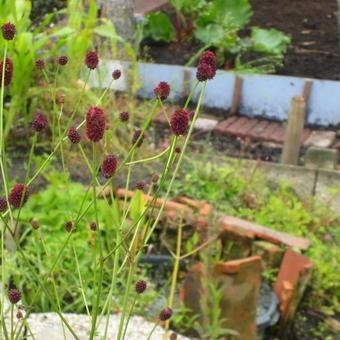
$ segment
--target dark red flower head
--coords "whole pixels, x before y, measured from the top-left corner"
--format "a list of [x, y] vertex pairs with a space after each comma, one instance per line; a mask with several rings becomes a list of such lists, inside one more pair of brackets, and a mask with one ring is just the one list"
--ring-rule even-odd
[[[143, 144], [144, 138], [144, 134], [142, 134], [142, 130], [140, 129], [136, 129], [134, 132], [132, 140], [132, 144], [135, 145], [135, 143], [137, 147], [139, 147]], [[137, 142], [138, 140], [138, 144]]]
[[181, 153], [181, 148], [180, 147], [176, 147], [175, 150], [176, 153], [179, 154]]
[[97, 223], [94, 221], [90, 223], [90, 228], [92, 231], [96, 231], [97, 227]]
[[136, 184], [136, 189], [139, 190], [143, 191], [145, 188], [145, 182], [143, 181], [138, 181]]
[[210, 65], [212, 68], [216, 70], [216, 56], [214, 52], [208, 50], [208, 51], [203, 52], [200, 58], [199, 63], [199, 64], [203, 64], [202, 63]]
[[200, 58], [197, 70], [196, 76], [199, 81], [205, 81], [211, 79], [215, 76], [216, 72], [216, 58], [215, 54], [211, 51], [206, 51], [204, 52], [203, 52]]
[[190, 116], [189, 112], [183, 109], [177, 109], [172, 116], [170, 121], [171, 127], [172, 132], [177, 136], [181, 135], [185, 135], [187, 133], [189, 125], [189, 120]]
[[174, 332], [170, 334], [169, 340], [177, 340], [178, 336], [177, 337], [177, 333], [174, 333]]
[[0, 213], [6, 212], [8, 208], [8, 204], [6, 199], [2, 197], [0, 197]]
[[58, 59], [58, 61], [59, 65], [64, 66], [68, 63], [68, 57], [66, 56], [60, 56]]
[[172, 309], [168, 307], [164, 309], [160, 312], [159, 316], [159, 320], [162, 321], [166, 321], [170, 319], [173, 313]]
[[13, 289], [9, 289], [8, 294], [8, 298], [10, 302], [10, 303], [15, 304], [19, 302], [21, 298], [21, 294], [19, 290], [17, 289], [11, 288]]
[[[11, 59], [7, 58], [6, 57], [5, 64], [5, 70], [4, 81], [4, 85], [7, 86], [9, 85], [12, 79], [13, 73], [13, 63]], [[3, 78], [2, 74], [3, 66], [3, 62], [0, 62], [0, 87], [1, 89], [2, 82], [2, 78]]]
[[198, 80], [202, 82], [213, 78], [214, 77], [216, 73], [216, 69], [211, 66], [211, 65], [204, 63], [200, 63], [197, 68], [196, 76]]
[[77, 129], [76, 127], [71, 127], [68, 132], [68, 137], [70, 141], [74, 144], [78, 144], [81, 140], [81, 138], [80, 134]]
[[159, 180], [159, 175], [157, 173], [153, 173], [155, 174], [152, 174], [151, 180], [154, 184], [155, 183]]
[[44, 130], [47, 127], [48, 123], [47, 117], [43, 114], [39, 112], [35, 115], [35, 116], [32, 122], [32, 129], [36, 132], [40, 132]]
[[86, 115], [86, 133], [89, 140], [93, 142], [97, 142], [101, 140], [103, 137], [105, 130], [106, 125], [104, 112], [101, 108], [97, 107], [90, 107]]
[[13, 40], [14, 37], [16, 32], [16, 28], [15, 25], [9, 22], [4, 24], [3, 24], [1, 28], [4, 40]]
[[15, 208], [19, 208], [19, 207], [24, 205], [27, 201], [29, 196], [29, 192], [28, 189], [24, 184], [19, 183], [15, 185], [10, 192], [9, 195], [8, 199], [10, 204]]
[[118, 69], [117, 69], [113, 71], [112, 74], [113, 79], [116, 80], [120, 78], [121, 76], [121, 71]]
[[37, 59], [35, 62], [36, 68], [40, 70], [44, 69], [45, 65], [45, 61], [42, 59]]
[[158, 85], [154, 90], [155, 95], [161, 99], [161, 100], [165, 100], [169, 96], [170, 92], [170, 85], [166, 82], [163, 81], [158, 84]]
[[71, 232], [73, 228], [73, 223], [72, 221], [68, 221], [66, 222], [65, 222], [64, 226], [66, 231], [69, 232]]
[[116, 170], [118, 165], [118, 161], [115, 155], [107, 155], [104, 159], [101, 168], [101, 170], [104, 176], [104, 177], [109, 178], [113, 176]]
[[38, 220], [34, 218], [31, 220], [31, 226], [34, 227], [32, 228], [36, 230], [40, 228], [40, 224]]
[[92, 70], [96, 68], [98, 66], [99, 60], [97, 53], [94, 51], [88, 51], [85, 58], [85, 63], [88, 68]]
[[16, 314], [17, 319], [19, 319], [19, 320], [23, 318], [23, 314], [21, 310], [18, 310]]
[[125, 122], [129, 120], [129, 113], [127, 112], [121, 112], [119, 115], [119, 119], [123, 122]]
[[147, 285], [146, 281], [142, 280], [140, 280], [136, 282], [135, 286], [135, 290], [137, 294], [141, 294], [146, 290], [147, 286]]

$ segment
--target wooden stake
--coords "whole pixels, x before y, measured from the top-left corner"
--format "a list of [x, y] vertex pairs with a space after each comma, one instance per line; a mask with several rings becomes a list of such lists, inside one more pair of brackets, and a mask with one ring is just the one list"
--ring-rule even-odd
[[281, 160], [281, 163], [297, 165], [298, 164], [299, 156], [303, 133], [305, 117], [306, 113], [306, 104], [305, 99], [301, 96], [296, 96], [292, 98], [291, 105], [288, 115], [288, 121], [285, 133], [285, 137]]
[[182, 96], [183, 98], [187, 98], [190, 92], [190, 87], [191, 71], [188, 69], [184, 69], [183, 74], [183, 81]]
[[306, 105], [307, 108], [308, 104], [310, 96], [313, 83], [314, 82], [310, 79], [306, 79], [304, 83], [303, 93], [302, 95], [305, 101]]
[[239, 106], [241, 97], [242, 83], [242, 78], [241, 78], [238, 76], [236, 76], [234, 86], [233, 96], [232, 99], [232, 103], [230, 111], [230, 115], [233, 115], [237, 113]]

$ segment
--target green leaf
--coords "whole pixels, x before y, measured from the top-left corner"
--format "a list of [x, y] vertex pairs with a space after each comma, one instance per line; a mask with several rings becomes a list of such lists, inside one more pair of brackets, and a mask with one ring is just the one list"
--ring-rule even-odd
[[67, 26], [65, 27], [64, 27], [54, 32], [51, 36], [54, 37], [63, 37], [68, 36], [76, 32], [75, 31], [72, 27]]
[[143, 34], [144, 38], [149, 38], [155, 41], [169, 42], [174, 40], [175, 35], [174, 28], [170, 20], [167, 15], [161, 12], [155, 12], [147, 15], [145, 21], [143, 29]]
[[224, 26], [226, 25], [237, 26], [242, 29], [249, 21], [252, 15], [251, 7], [248, 0], [214, 0], [203, 14], [198, 20], [197, 24], [201, 26], [208, 23], [214, 23], [219, 24]]
[[142, 192], [143, 191], [137, 190], [136, 191], [131, 201], [131, 205], [130, 214], [131, 219], [135, 222], [138, 220], [143, 210], [144, 206], [144, 196]]
[[222, 27], [218, 25], [212, 24], [210, 24], [204, 27], [198, 27], [195, 32], [195, 37], [203, 43], [203, 44], [208, 45], [215, 45], [220, 42], [223, 38], [224, 36], [224, 32]]
[[103, 37], [110, 38], [112, 38], [117, 39], [118, 37], [114, 28], [112, 24], [106, 24], [99, 26], [94, 29], [94, 32], [99, 35]]
[[283, 33], [275, 29], [262, 29], [257, 27], [253, 27], [251, 32], [251, 36], [253, 43], [253, 50], [257, 52], [261, 52], [270, 54], [274, 54], [281, 55], [285, 53], [290, 42], [291, 41], [289, 37]]

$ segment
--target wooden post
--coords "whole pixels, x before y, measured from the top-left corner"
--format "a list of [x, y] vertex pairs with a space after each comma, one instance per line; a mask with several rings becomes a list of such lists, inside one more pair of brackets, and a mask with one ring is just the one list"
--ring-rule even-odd
[[305, 117], [306, 113], [306, 106], [305, 99], [301, 96], [296, 96], [292, 98], [291, 105], [288, 115], [288, 121], [286, 129], [285, 134], [284, 144], [282, 154], [281, 163], [297, 165], [298, 163], [301, 144], [304, 126]]
[[189, 69], [184, 69], [183, 74], [183, 82], [182, 95], [183, 99], [186, 99], [188, 96], [190, 92], [190, 88], [191, 72]]
[[242, 85], [242, 78], [241, 78], [238, 76], [236, 76], [234, 86], [233, 96], [232, 99], [232, 103], [230, 111], [230, 115], [233, 115], [237, 113], [239, 107], [241, 95]]

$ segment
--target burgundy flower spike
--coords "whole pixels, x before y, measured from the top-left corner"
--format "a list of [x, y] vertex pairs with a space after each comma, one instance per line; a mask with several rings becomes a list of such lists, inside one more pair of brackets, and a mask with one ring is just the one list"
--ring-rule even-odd
[[[7, 58], [6, 57], [5, 63], [4, 82], [4, 86], [8, 86], [10, 83], [12, 79], [13, 75], [13, 63], [11, 59]], [[2, 74], [3, 66], [3, 62], [0, 62], [0, 87], [1, 89], [3, 75]]]
[[15, 208], [19, 208], [19, 207], [24, 205], [27, 201], [29, 196], [29, 192], [27, 187], [23, 184], [19, 183], [17, 184], [16, 184], [10, 192], [9, 195], [8, 199], [10, 204]]
[[19, 290], [17, 289], [11, 288], [13, 289], [9, 289], [8, 294], [8, 298], [11, 304], [15, 304], [19, 302], [21, 298], [21, 294]]
[[118, 80], [121, 76], [121, 71], [117, 69], [113, 71], [112, 76], [114, 80]]
[[77, 144], [81, 141], [81, 137], [79, 132], [78, 131], [76, 127], [71, 127], [68, 132], [68, 139], [72, 142], [70, 143]]
[[35, 62], [36, 68], [40, 70], [44, 69], [45, 65], [45, 61], [42, 59], [37, 59]]
[[15, 25], [9, 22], [4, 24], [3, 24], [1, 28], [4, 40], [13, 40], [14, 37], [16, 32], [16, 28]]
[[[142, 134], [142, 130], [140, 129], [136, 129], [134, 132], [132, 140], [132, 143], [133, 145], [137, 143], [137, 145], [135, 146], [139, 147], [143, 144], [144, 138], [144, 134]], [[138, 140], [138, 144], [137, 142]]]
[[44, 130], [47, 127], [48, 123], [47, 117], [43, 114], [39, 112], [39, 113], [36, 114], [32, 122], [32, 129], [36, 132], [40, 132]]
[[101, 140], [103, 137], [105, 130], [106, 125], [104, 112], [101, 108], [97, 107], [90, 107], [86, 115], [86, 134], [89, 140], [93, 142], [97, 142]]
[[162, 100], [163, 100], [167, 99], [170, 93], [170, 85], [166, 82], [163, 81], [158, 84], [158, 85], [154, 90], [155, 95], [161, 99]]
[[68, 63], [68, 57], [66, 56], [60, 56], [58, 60], [59, 65], [64, 66]]
[[173, 313], [172, 309], [168, 307], [164, 309], [160, 312], [160, 313], [159, 317], [160, 321], [166, 321], [170, 319]]
[[97, 53], [94, 51], [88, 51], [85, 58], [85, 63], [88, 68], [92, 70], [96, 69], [97, 65], [98, 67], [99, 59]]
[[196, 76], [199, 81], [204, 81], [208, 80], [213, 79], [216, 73], [216, 58], [215, 54], [211, 51], [206, 51], [204, 52], [203, 52], [200, 58], [197, 70]]
[[184, 135], [187, 133], [189, 125], [189, 121], [190, 115], [188, 111], [181, 109], [177, 109], [172, 116], [170, 121], [171, 127], [172, 132], [177, 136]]
[[6, 212], [8, 207], [7, 200], [5, 198], [1, 197], [0, 198], [0, 213]]
[[107, 155], [104, 159], [101, 168], [101, 170], [104, 176], [104, 177], [109, 178], [113, 176], [116, 170], [118, 165], [118, 161], [115, 155]]

